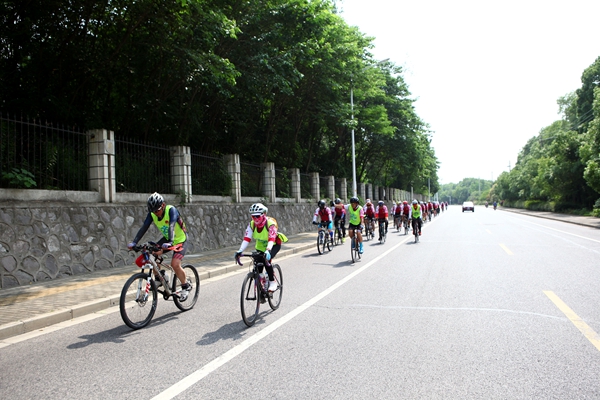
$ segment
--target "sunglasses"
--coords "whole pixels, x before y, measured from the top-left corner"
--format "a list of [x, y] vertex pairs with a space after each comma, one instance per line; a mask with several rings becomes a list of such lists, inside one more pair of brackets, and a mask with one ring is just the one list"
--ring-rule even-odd
[[261, 215], [251, 215], [252, 219], [260, 219], [262, 217], [262, 213]]

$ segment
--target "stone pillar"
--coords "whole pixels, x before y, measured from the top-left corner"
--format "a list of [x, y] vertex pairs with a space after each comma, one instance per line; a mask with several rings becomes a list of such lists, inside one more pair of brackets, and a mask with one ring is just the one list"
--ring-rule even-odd
[[103, 129], [91, 130], [87, 132], [88, 144], [88, 179], [90, 190], [100, 192], [102, 201], [106, 203], [111, 203], [115, 201], [116, 189], [115, 158], [115, 152], [114, 131], [110, 131]]
[[275, 204], [276, 200], [276, 188], [275, 169], [275, 165], [272, 162], [260, 163], [263, 174], [263, 183], [262, 188], [263, 192], [263, 196], [270, 200], [268, 201]]
[[190, 203], [192, 200], [192, 187], [191, 164], [191, 151], [189, 147], [185, 146], [175, 146], [170, 148], [171, 152], [171, 184], [173, 193], [182, 195], [186, 203]]
[[320, 198], [320, 180], [319, 173], [315, 172], [310, 174], [311, 176], [311, 193], [314, 199], [319, 200]]
[[341, 180], [340, 189], [340, 199], [341, 197], [343, 203], [346, 204], [348, 203], [347, 192], [348, 194], [347, 184], [347, 180], [346, 178], [342, 178]]
[[366, 199], [370, 199], [373, 200], [373, 185], [371, 184], [366, 184], [365, 200], [366, 202]]
[[224, 163], [232, 181], [231, 196], [233, 202], [237, 203], [241, 202], [241, 169], [240, 162], [238, 154], [231, 154], [227, 155], [224, 155], [223, 158]]
[[327, 178], [328, 184], [327, 188], [328, 190], [327, 197], [332, 200], [336, 199], [335, 198], [335, 177], [333, 176], [328, 176]]
[[367, 196], [366, 189], [366, 185], [365, 183], [361, 183], [359, 182], [357, 186], [357, 190], [359, 198], [363, 199], [363, 201], [366, 201]]
[[296, 168], [292, 168], [291, 170], [290, 168], [291, 182], [291, 193], [293, 199], [294, 197], [295, 202], [300, 203], [301, 201], [301, 182], [300, 169]]

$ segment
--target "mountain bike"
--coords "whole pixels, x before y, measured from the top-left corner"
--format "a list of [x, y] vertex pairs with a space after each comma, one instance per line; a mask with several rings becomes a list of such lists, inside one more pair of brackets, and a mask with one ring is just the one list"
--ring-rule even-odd
[[394, 215], [394, 226], [396, 227], [397, 231], [397, 232], [401, 232], [402, 226], [402, 219], [401, 215]]
[[355, 228], [353, 237], [351, 239], [351, 258], [353, 263], [361, 259], [360, 249], [359, 247], [360, 245], [357, 240], [357, 231], [360, 232], [360, 229], [356, 229]]
[[332, 244], [332, 239], [327, 229], [329, 222], [320, 222], [318, 225], [318, 229], [317, 246], [319, 254], [323, 254], [325, 251], [326, 246], [328, 250], [331, 251], [333, 243]]
[[[134, 274], [127, 280], [122, 290], [119, 302], [120, 314], [126, 325], [133, 329], [139, 329], [145, 327], [151, 322], [156, 310], [158, 299], [158, 294], [162, 294], [164, 301], [172, 298], [176, 306], [182, 311], [186, 311], [192, 309], [196, 303], [199, 295], [200, 281], [196, 268], [190, 264], [182, 266], [186, 276], [186, 282], [191, 284], [191, 289], [186, 296], [182, 294], [181, 283], [170, 265], [163, 263], [163, 257], [154, 254], [163, 249], [155, 243], [150, 242], [135, 246], [131, 250], [142, 252], [136, 260], [136, 263], [142, 270]], [[167, 249], [177, 251], [181, 249], [181, 244]]]
[[255, 251], [250, 254], [241, 254], [236, 258], [236, 262], [241, 265], [240, 257], [252, 257], [252, 265], [250, 270], [244, 279], [241, 291], [240, 305], [243, 322], [249, 327], [253, 326], [259, 313], [260, 305], [268, 301], [269, 305], [272, 310], [276, 310], [280, 306], [283, 288], [283, 280], [280, 266], [276, 264], [272, 264], [275, 281], [277, 282], [277, 289], [273, 292], [268, 291], [269, 282], [266, 276], [258, 272], [260, 267], [264, 268], [266, 263], [263, 252]]
[[410, 228], [409, 226], [408, 219], [406, 216], [403, 216], [403, 223], [404, 231], [405, 235], [407, 235]]
[[387, 233], [386, 234], [385, 220], [379, 220], [379, 240], [380, 244], [381, 244], [385, 243], [386, 239]]

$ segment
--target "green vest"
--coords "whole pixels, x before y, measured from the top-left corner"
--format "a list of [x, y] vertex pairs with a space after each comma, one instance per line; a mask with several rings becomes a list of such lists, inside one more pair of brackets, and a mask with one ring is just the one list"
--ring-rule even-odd
[[416, 210], [414, 207], [411, 207], [412, 213], [412, 217], [417, 218], [419, 218], [421, 215], [421, 209], [419, 205]]
[[360, 215], [361, 209], [360, 205], [355, 211], [352, 206], [351, 204], [348, 208], [348, 212], [350, 217], [349, 219], [349, 223], [353, 225], [359, 225], [361, 224], [361, 220]]
[[[158, 220], [158, 218], [153, 212], [151, 214], [153, 221], [160, 231], [166, 240], [169, 240], [169, 212], [172, 206], [171, 205], [167, 205], [163, 214], [162, 220]], [[185, 242], [187, 238], [185, 231], [182, 228], [179, 223], [176, 223], [174, 232], [173, 245]]]
[[274, 225], [275, 223], [271, 218], [267, 218], [267, 224], [263, 228], [261, 232], [258, 232], [256, 226], [254, 225], [254, 221], [251, 221], [251, 227], [253, 230], [253, 239], [255, 239], [256, 243], [255, 247], [257, 251], [265, 252], [267, 248], [269, 230], [270, 226]]

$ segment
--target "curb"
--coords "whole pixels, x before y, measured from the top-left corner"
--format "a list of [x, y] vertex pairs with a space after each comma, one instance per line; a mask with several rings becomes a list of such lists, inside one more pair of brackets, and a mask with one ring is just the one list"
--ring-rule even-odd
[[565, 219], [553, 217], [550, 215], [541, 215], [525, 211], [521, 211], [521, 209], [501, 208], [500, 211], [505, 211], [517, 214], [520, 214], [538, 218], [545, 219], [562, 222], [568, 223], [580, 226], [591, 227], [591, 228], [600, 229], [600, 226], [582, 222]]
[[[48, 326], [72, 320], [72, 319], [99, 312], [111, 307], [119, 306], [120, 294], [115, 295], [84, 303], [74, 307], [64, 309], [6, 324], [0, 326], [0, 341], [13, 337], [48, 327]], [[247, 265], [243, 266], [233, 264], [220, 267], [207, 271], [199, 272], [200, 281], [243, 269], [248, 267]], [[280, 250], [277, 258], [294, 255], [314, 247], [314, 243], [302, 245], [291, 249]]]

